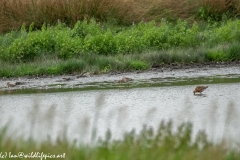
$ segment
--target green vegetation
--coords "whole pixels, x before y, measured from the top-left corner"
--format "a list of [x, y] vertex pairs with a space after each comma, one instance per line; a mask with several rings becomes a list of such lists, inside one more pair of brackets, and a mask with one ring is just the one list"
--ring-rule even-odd
[[15, 76], [50, 74], [63, 74], [86, 71], [99, 73], [113, 71], [145, 70], [154, 66], [160, 66], [164, 64], [177, 63], [183, 64], [186, 63], [199, 63], [213, 61], [234, 61], [240, 59], [239, 45], [240, 31], [240, 20], [228, 21], [207, 26], [203, 29], [196, 23], [190, 25], [185, 21], [178, 21], [174, 24], [163, 21], [159, 26], [155, 22], [141, 23], [126, 28], [102, 26], [93, 19], [89, 23], [85, 20], [81, 22], [79, 20], [72, 29], [68, 28], [64, 24], [60, 23], [56, 26], [48, 26], [44, 24], [40, 30], [32, 31], [33, 24], [27, 29], [23, 25], [20, 31], [13, 31], [0, 36], [0, 59], [1, 63], [0, 76], [10, 77]]
[[[40, 144], [31, 139], [25, 140], [7, 136], [7, 128], [1, 129], [0, 136], [0, 151], [4, 156], [7, 152], [7, 156], [3, 159], [9, 159], [9, 152], [13, 155], [18, 155], [19, 151], [25, 154], [36, 153], [43, 153], [49, 156], [52, 155], [59, 155], [64, 157], [62, 158], [67, 160], [74, 159], [90, 160], [99, 159], [113, 160], [121, 159], [128, 160], [136, 159], [143, 160], [147, 159], [184, 160], [190, 160], [194, 159], [203, 160], [208, 160], [212, 159], [221, 160], [237, 160], [240, 156], [239, 152], [233, 149], [227, 149], [224, 143], [214, 144], [209, 141], [206, 135], [203, 131], [199, 132], [195, 138], [192, 137], [192, 125], [188, 123], [183, 124], [178, 127], [177, 131], [173, 131], [172, 123], [171, 121], [166, 123], [163, 121], [159, 126], [158, 130], [154, 131], [151, 127], [144, 126], [140, 133], [137, 134], [134, 130], [125, 134], [123, 140], [113, 140], [113, 138], [110, 131], [107, 131], [105, 138], [97, 140], [99, 141], [93, 145], [86, 145], [68, 142], [65, 136], [59, 137], [56, 142], [46, 141], [40, 143]], [[33, 159], [39, 159], [37, 156]], [[21, 158], [25, 160], [30, 158]], [[63, 159], [61, 158], [53, 158], [56, 159]]]
[[[75, 73], [79, 72], [106, 73], [112, 71], [121, 71], [146, 70], [154, 66], [160, 66], [173, 63], [183, 64], [188, 63], [200, 63], [212, 61], [233, 61], [240, 60], [239, 44], [240, 34], [240, 22], [237, 18], [240, 6], [238, 2], [233, 1], [229, 4], [223, 0], [217, 1], [199, 1], [195, 2], [189, 1], [180, 2], [174, 1], [140, 1], [128, 0], [121, 3], [117, 0], [109, 2], [109, 0], [94, 0], [88, 3], [83, 0], [59, 0], [48, 1], [44, 0], [30, 1], [25, 0], [21, 1], [6, 1], [4, 0], [0, 2], [2, 5], [0, 17], [1, 22], [0, 31], [5, 34], [0, 35], [0, 77], [9, 77], [30, 75], [59, 74]], [[131, 7], [134, 3], [135, 7]]]

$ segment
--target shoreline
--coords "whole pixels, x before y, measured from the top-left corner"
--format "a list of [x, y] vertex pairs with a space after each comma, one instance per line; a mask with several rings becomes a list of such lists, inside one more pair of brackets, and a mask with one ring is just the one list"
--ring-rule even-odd
[[111, 71], [107, 73], [101, 73], [91, 72], [71, 73], [67, 74], [51, 75], [50, 74], [42, 75], [25, 76], [19, 77], [9, 77], [11, 78], [0, 77], [0, 81], [4, 81], [7, 80], [11, 81], [12, 80], [16, 80], [20, 78], [23, 79], [27, 79], [46, 78], [52, 78], [66, 76], [76, 76], [79, 78], [83, 78], [88, 76], [92, 76], [111, 75], [116, 75], [130, 73], [139, 73], [146, 72], [157, 71], [161, 72], [165, 70], [170, 70], [168, 71], [183, 69], [201, 69], [201, 68], [205, 70], [207, 68], [212, 68], [231, 67], [240, 67], [240, 61], [235, 61], [231, 62], [212, 62], [196, 63], [186, 64], [174, 63], [161, 65], [154, 65], [150, 68], [146, 70], [126, 71]]
[[7, 82], [14, 83], [20, 83], [15, 87], [11, 87], [14, 89], [47, 87], [51, 87], [56, 88], [64, 86], [66, 88], [70, 88], [74, 86], [91, 84], [98, 83], [115, 83], [123, 77], [127, 77], [131, 78], [135, 81], [151, 81], [152, 79], [167, 78], [188, 78], [205, 77], [217, 75], [240, 75], [240, 61], [236, 62], [211, 63], [192, 64], [182, 65], [177, 64], [165, 65], [157, 67], [146, 70], [133, 71], [127, 72], [123, 72], [113, 71], [108, 73], [100, 74], [94, 74], [86, 72], [84, 73], [79, 73], [60, 75], [54, 75], [32, 76], [19, 77], [7, 78], [0, 78], [0, 90], [8, 90]]

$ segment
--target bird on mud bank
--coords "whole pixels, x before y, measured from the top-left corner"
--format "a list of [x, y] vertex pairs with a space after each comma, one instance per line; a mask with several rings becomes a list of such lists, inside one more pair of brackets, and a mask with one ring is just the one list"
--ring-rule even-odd
[[24, 82], [15, 82], [15, 84], [11, 84], [10, 82], [7, 82], [7, 87], [9, 88], [14, 87], [18, 85], [24, 85], [26, 83]]
[[133, 80], [132, 78], [124, 77], [120, 80], [118, 80], [118, 83], [126, 83], [130, 81], [134, 81]]
[[193, 92], [195, 96], [196, 91], [197, 92], [199, 92], [201, 94], [203, 94], [201, 93], [209, 87], [207, 86], [197, 86]]
[[17, 84], [12, 84], [9, 82], [7, 82], [8, 89], [9, 88], [17, 86], [15, 85]]

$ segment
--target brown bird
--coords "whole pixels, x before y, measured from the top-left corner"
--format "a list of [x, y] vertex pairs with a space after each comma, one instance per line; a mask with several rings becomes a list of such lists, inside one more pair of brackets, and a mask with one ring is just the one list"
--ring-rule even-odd
[[12, 84], [9, 82], [7, 82], [7, 84], [8, 88], [13, 87], [17, 86], [15, 85], [17, 84]]
[[118, 83], [126, 83], [130, 81], [133, 81], [133, 79], [126, 77], [124, 77], [120, 80], [118, 80]]
[[209, 87], [207, 86], [197, 86], [193, 92], [195, 96], [196, 91], [197, 92], [198, 92], [202, 94], [203, 91]]

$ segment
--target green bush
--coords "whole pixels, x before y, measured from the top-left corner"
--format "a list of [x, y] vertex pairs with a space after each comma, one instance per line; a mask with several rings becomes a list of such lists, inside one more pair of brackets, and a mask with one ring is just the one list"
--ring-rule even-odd
[[29, 37], [30, 38], [24, 39], [26, 38], [20, 38], [14, 41], [11, 46], [7, 49], [6, 54], [7, 52], [7, 57], [6, 55], [7, 60], [15, 62], [24, 62], [29, 61], [34, 59], [34, 58], [40, 50], [41, 49], [38, 42], [40, 42], [37, 39]]
[[105, 55], [112, 54], [116, 53], [116, 44], [114, 40], [114, 36], [112, 32], [109, 29], [108, 31], [102, 34], [91, 36], [86, 36], [85, 40], [84, 38], [83, 51], [86, 52], [101, 54]]
[[88, 22], [85, 18], [82, 22], [78, 21], [77, 22], [74, 26], [72, 30], [71, 31], [71, 37], [77, 37], [84, 38], [88, 35], [95, 36], [103, 33], [103, 30], [100, 24], [95, 21], [96, 20], [92, 18], [88, 24]]
[[64, 59], [74, 58], [75, 57], [81, 53], [83, 49], [83, 42], [81, 38], [71, 38], [63, 33], [58, 35], [57, 36], [55, 40], [56, 40], [55, 51], [57, 54], [59, 58]]
[[10, 42], [4, 44], [6, 45], [1, 46], [1, 48], [5, 48], [5, 51], [3, 51], [1, 58], [12, 62], [25, 62], [33, 60], [35, 57], [37, 55], [44, 52], [50, 52], [54, 51], [55, 42], [54, 39], [55, 34], [53, 30], [52, 29], [48, 29], [45, 25], [43, 25], [42, 30], [38, 31], [31, 32], [27, 32], [23, 25], [21, 32], [21, 36], [15, 39]]
[[151, 22], [147, 24], [146, 23], [147, 27], [144, 31], [143, 29], [143, 39], [148, 48], [157, 49], [165, 49], [171, 47], [167, 44], [168, 36], [169, 26], [165, 23], [162, 24], [158, 27], [156, 27], [156, 23], [155, 22]]
[[240, 21], [238, 20], [234, 21], [229, 21], [225, 23], [224, 23], [219, 27], [215, 27], [211, 30], [213, 31], [209, 31], [209, 35], [208, 37], [210, 42], [216, 44], [218, 43], [229, 42], [239, 41], [240, 39]]
[[45, 53], [46, 54], [57, 54], [59, 58], [66, 59], [72, 58], [80, 55], [84, 53], [94, 53], [102, 55], [137, 53], [142, 53], [151, 50], [160, 50], [178, 48], [195, 47], [199, 45], [213, 46], [220, 43], [239, 41], [240, 37], [240, 21], [229, 21], [219, 27], [213, 26], [201, 32], [197, 23], [190, 25], [185, 21], [178, 21], [174, 24], [168, 23], [163, 21], [162, 23], [158, 25], [154, 22], [136, 24], [128, 28], [119, 30], [111, 29], [105, 29], [93, 19], [89, 22], [85, 20], [81, 22], [79, 20], [72, 29], [64, 27], [60, 22], [56, 27], [50, 27], [43, 25], [41, 31], [31, 31], [30, 28], [28, 33], [23, 26], [23, 28], [20, 35], [10, 34], [5, 36], [1, 36], [0, 40], [1, 44], [0, 48], [1, 54], [0, 58], [5, 60], [14, 61], [29, 61], [34, 59], [37, 55]]
[[[49, 59], [53, 61], [66, 61], [78, 58], [85, 63], [79, 62], [82, 66], [77, 67], [72, 63], [74, 69], [64, 69], [64, 72], [86, 68], [91, 69], [95, 68], [99, 71], [122, 70], [132, 70], [146, 69], [150, 66], [174, 63], [188, 63], [210, 61], [232, 61], [239, 60], [240, 20], [233, 20], [220, 23], [210, 24], [203, 28], [197, 23], [190, 24], [185, 21], [180, 20], [175, 23], [170, 23], [164, 20], [158, 24], [153, 21], [146, 23], [142, 22], [128, 27], [113, 26], [107, 27], [99, 23], [92, 19], [91, 21], [83, 20], [82, 22], [78, 21], [73, 28], [69, 28], [65, 25], [59, 22], [56, 26], [51, 26], [43, 25], [41, 30], [33, 30], [33, 25], [27, 30], [24, 25], [19, 32], [11, 32], [4, 35], [0, 35], [0, 60], [5, 61], [12, 65], [16, 62], [21, 65], [21, 62], [30, 63], [34, 62], [39, 63]], [[47, 68], [35, 70], [31, 74], [36, 73], [47, 73], [56, 74], [63, 71], [61, 67], [54, 68], [54, 64]], [[27, 75], [31, 71], [24, 70]]]

